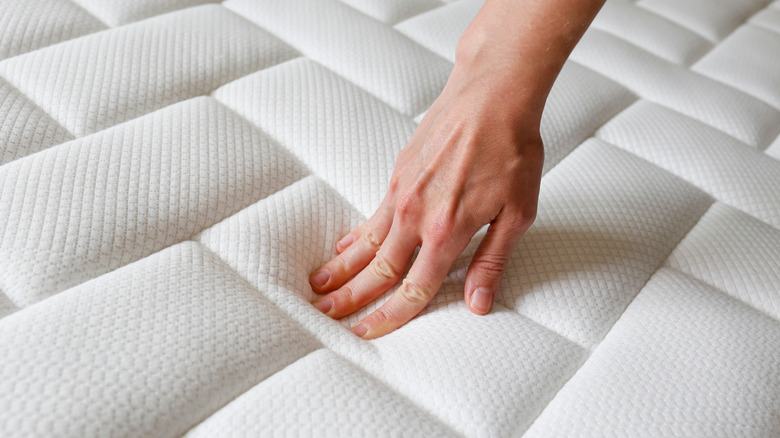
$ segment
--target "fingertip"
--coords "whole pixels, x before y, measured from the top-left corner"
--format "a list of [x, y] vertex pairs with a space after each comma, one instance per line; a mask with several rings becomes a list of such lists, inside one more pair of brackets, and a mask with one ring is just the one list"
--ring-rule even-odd
[[492, 307], [495, 294], [487, 288], [477, 286], [471, 294], [468, 304], [469, 309], [475, 314], [484, 315], [490, 312]]

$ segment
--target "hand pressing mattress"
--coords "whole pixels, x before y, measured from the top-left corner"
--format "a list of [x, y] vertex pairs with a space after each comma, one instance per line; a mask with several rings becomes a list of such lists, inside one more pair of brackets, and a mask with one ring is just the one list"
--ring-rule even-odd
[[485, 232], [478, 232], [424, 312], [397, 331], [370, 342], [356, 338], [348, 328], [383, 303], [395, 288], [355, 314], [336, 322], [313, 308], [309, 274], [335, 255], [335, 242], [374, 212], [386, 190], [396, 156], [446, 82], [460, 35], [481, 6], [481, 0], [260, 0], [127, 2], [119, 0], [0, 0], [0, 435], [5, 437], [204, 436], [707, 436], [774, 437], [780, 435], [780, 2], [764, 0], [609, 0], [565, 65], [549, 97], [542, 124], [545, 159], [537, 220], [514, 251], [491, 314], [477, 317], [462, 301], [466, 267]]

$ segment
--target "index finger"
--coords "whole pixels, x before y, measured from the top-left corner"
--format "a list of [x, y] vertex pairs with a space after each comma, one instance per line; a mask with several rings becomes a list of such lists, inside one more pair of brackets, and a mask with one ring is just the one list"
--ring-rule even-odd
[[423, 242], [419, 255], [399, 289], [378, 309], [366, 317], [359, 323], [352, 328], [353, 333], [364, 339], [373, 339], [391, 332], [402, 326], [422, 311], [432, 299], [445, 279], [448, 271], [458, 254], [452, 255], [455, 251], [448, 251], [443, 254], [441, 246]]

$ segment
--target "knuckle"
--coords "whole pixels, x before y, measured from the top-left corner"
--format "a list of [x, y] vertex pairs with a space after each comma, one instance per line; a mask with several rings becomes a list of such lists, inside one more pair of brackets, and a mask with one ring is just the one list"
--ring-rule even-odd
[[333, 265], [332, 264], [333, 271], [338, 272], [349, 272], [350, 268], [349, 262], [345, 256], [339, 255], [332, 261]]
[[348, 308], [353, 308], [355, 304], [355, 296], [353, 291], [349, 286], [344, 286], [339, 293], [341, 300], [344, 304], [343, 305]]
[[386, 325], [390, 324], [393, 320], [391, 313], [383, 306], [373, 312], [371, 317], [373, 318], [373, 324], [380, 326]]
[[521, 228], [526, 229], [532, 225], [535, 220], [537, 215], [537, 211], [536, 206], [529, 206], [523, 209], [522, 209], [519, 215], [518, 221]]
[[377, 234], [370, 229], [369, 229], [361, 236], [372, 248], [377, 249], [381, 246], [382, 240], [378, 238]]
[[418, 197], [415, 193], [406, 193], [399, 198], [396, 205], [396, 214], [398, 218], [404, 220], [409, 218], [418, 204]]
[[488, 272], [492, 274], [501, 275], [507, 266], [509, 259], [508, 255], [498, 254], [483, 254], [474, 260], [474, 266], [480, 270]]
[[432, 293], [426, 288], [422, 287], [407, 278], [399, 289], [400, 297], [408, 304], [415, 307], [427, 304], [432, 297]]
[[439, 214], [431, 220], [427, 231], [432, 239], [437, 242], [442, 243], [446, 242], [451, 236], [455, 229], [455, 220], [450, 215], [444, 214]]
[[400, 277], [399, 270], [395, 267], [389, 261], [385, 255], [378, 252], [372, 265], [374, 274], [378, 277], [395, 283]]
[[400, 181], [400, 177], [396, 174], [394, 173], [391, 177], [388, 188], [388, 192], [392, 193], [396, 193], [399, 187]]

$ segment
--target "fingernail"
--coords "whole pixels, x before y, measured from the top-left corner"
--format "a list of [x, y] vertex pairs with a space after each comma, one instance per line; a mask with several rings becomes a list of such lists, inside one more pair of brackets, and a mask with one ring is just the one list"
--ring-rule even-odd
[[487, 313], [491, 309], [493, 298], [493, 293], [485, 288], [478, 288], [473, 291], [471, 298], [471, 307], [475, 310], [482, 313]]
[[327, 314], [333, 306], [333, 299], [328, 297], [323, 298], [313, 302], [313, 306], [323, 313]]
[[360, 323], [353, 327], [352, 327], [351, 331], [357, 336], [362, 338], [367, 332], [368, 328], [367, 324], [363, 323]]
[[349, 246], [354, 242], [354, 238], [355, 237], [350, 234], [341, 239], [336, 245], [337, 250], [340, 251]]
[[327, 270], [323, 269], [314, 274], [311, 278], [312, 284], [318, 287], [322, 287], [328, 282], [330, 278], [330, 274]]

